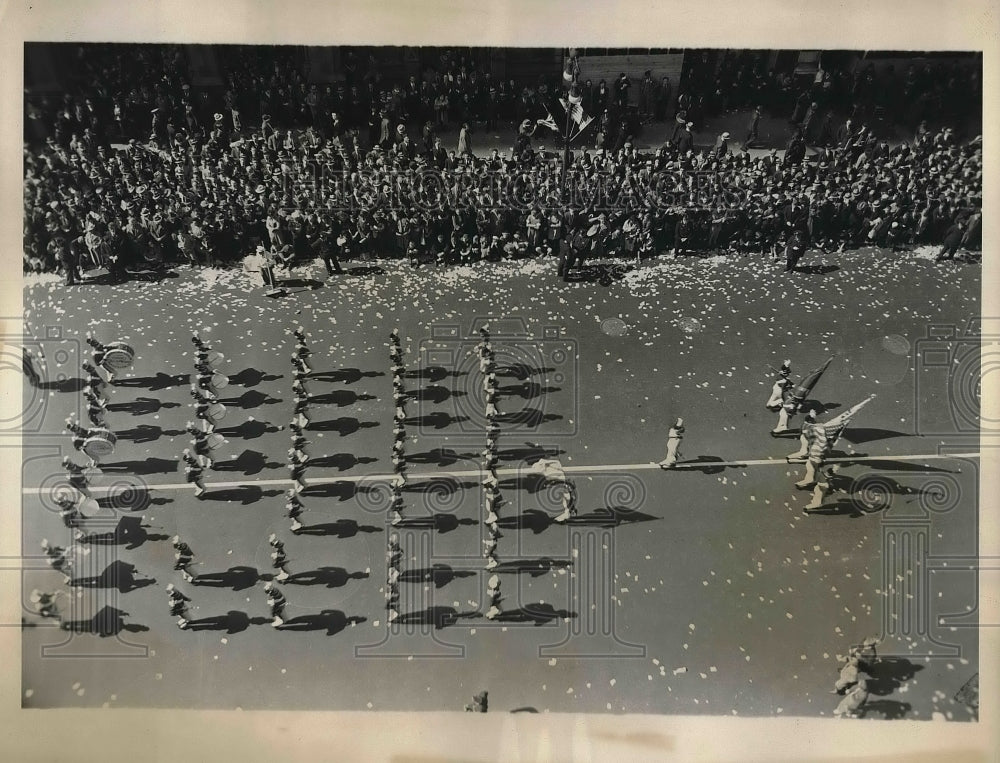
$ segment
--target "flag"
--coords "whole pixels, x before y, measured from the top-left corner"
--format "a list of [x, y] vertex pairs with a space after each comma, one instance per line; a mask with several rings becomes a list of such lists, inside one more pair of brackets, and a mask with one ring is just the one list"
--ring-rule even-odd
[[579, 103], [568, 103], [565, 99], [559, 98], [560, 103], [568, 113], [571, 119], [579, 125], [583, 121], [584, 115], [582, 107]]
[[547, 118], [543, 120], [538, 120], [537, 124], [545, 126], [551, 129], [556, 132], [558, 132], [559, 128], [551, 114], [547, 114]]
[[822, 375], [833, 360], [834, 356], [830, 356], [825, 363], [804, 377], [795, 388], [792, 394], [792, 399], [797, 403], [801, 405], [810, 394]]
[[821, 425], [822, 426], [831, 445], [835, 445], [840, 436], [847, 427], [855, 414], [877, 396], [872, 393], [869, 397], [830, 420]]

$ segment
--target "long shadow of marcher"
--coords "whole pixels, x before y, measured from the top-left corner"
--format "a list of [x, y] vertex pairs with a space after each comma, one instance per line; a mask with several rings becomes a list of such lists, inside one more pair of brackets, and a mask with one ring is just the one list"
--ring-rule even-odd
[[307, 379], [319, 381], [351, 384], [356, 383], [363, 378], [368, 379], [384, 376], [386, 372], [376, 371], [362, 371], [356, 368], [346, 368], [327, 371], [314, 371], [307, 375]]
[[318, 613], [298, 616], [285, 621], [278, 629], [284, 631], [306, 631], [325, 630], [328, 636], [335, 635], [343, 630], [349, 625], [354, 625], [365, 622], [366, 618], [362, 616], [348, 616], [340, 610], [323, 610]]
[[147, 459], [115, 462], [101, 464], [101, 471], [108, 473], [149, 474], [168, 474], [178, 472], [178, 461], [153, 457]]
[[249, 505], [255, 503], [265, 496], [274, 496], [282, 494], [281, 490], [266, 490], [254, 485], [245, 485], [234, 488], [220, 489], [211, 489], [210, 484], [207, 491], [203, 495], [203, 500], [212, 501], [238, 502], [244, 505]]
[[515, 378], [521, 381], [527, 381], [531, 376], [553, 372], [557, 369], [546, 367], [534, 367], [524, 363], [515, 363], [506, 365], [498, 366], [495, 373], [498, 378]]
[[249, 410], [264, 405], [271, 405], [283, 402], [281, 398], [275, 398], [265, 393], [255, 390], [248, 390], [238, 397], [231, 398], [219, 399], [219, 402], [228, 407], [237, 407], [245, 410]]
[[886, 696], [896, 691], [906, 682], [914, 677], [916, 673], [924, 669], [923, 665], [913, 663], [906, 658], [879, 658], [868, 670], [870, 677], [867, 683], [868, 689], [871, 694], [879, 696]]
[[126, 623], [125, 618], [129, 617], [129, 613], [111, 606], [103, 606], [92, 618], [72, 621], [63, 621], [61, 627], [65, 630], [77, 633], [89, 633], [104, 637], [115, 636], [124, 631], [135, 633], [149, 631], [148, 627], [140, 624]]
[[133, 442], [137, 444], [157, 441], [161, 436], [174, 437], [183, 435], [185, 431], [179, 430], [163, 430], [161, 427], [153, 425], [143, 424], [130, 429], [117, 431], [116, 434], [118, 440], [125, 440]]
[[585, 514], [579, 514], [566, 520], [567, 525], [604, 527], [609, 528], [630, 524], [657, 520], [659, 517], [632, 510], [618, 510], [610, 507], [596, 509], [595, 511]]
[[533, 381], [529, 380], [515, 385], [507, 385], [499, 388], [499, 392], [504, 397], [519, 397], [526, 400], [535, 399], [549, 393], [560, 391], [561, 387], [554, 387], [550, 386], [544, 387], [540, 384]]
[[385, 271], [380, 266], [374, 265], [361, 265], [357, 266], [354, 266], [347, 269], [348, 274], [354, 276], [379, 275], [384, 275]]
[[520, 608], [501, 612], [495, 619], [500, 622], [508, 622], [519, 623], [530, 622], [537, 626], [541, 626], [558, 619], [564, 620], [577, 617], [577, 613], [566, 610], [556, 610], [551, 604], [539, 603], [532, 603]]
[[814, 509], [809, 509], [808, 514], [822, 516], [847, 516], [851, 518], [858, 518], [866, 515], [856, 501], [849, 497], [839, 497], [835, 500], [824, 504], [818, 508]]
[[359, 419], [352, 417], [340, 417], [340, 418], [322, 421], [311, 421], [307, 428], [310, 431], [317, 431], [321, 432], [332, 431], [336, 431], [342, 436], [347, 436], [356, 432], [361, 429], [373, 428], [379, 426], [379, 422], [375, 421], [359, 421]]
[[141, 516], [122, 516], [113, 530], [106, 532], [85, 534], [78, 542], [99, 545], [119, 545], [124, 544], [127, 549], [131, 550], [139, 547], [147, 541], [155, 541], [168, 540], [170, 536], [163, 534], [152, 534], [147, 532], [148, 525], [143, 525]]
[[[151, 505], [166, 505], [173, 502], [172, 498], [151, 495], [151, 487], [135, 485], [123, 485], [121, 490], [112, 491], [109, 495], [96, 498], [97, 505], [103, 509], [110, 509], [116, 512], [143, 512]], [[102, 514], [87, 518], [90, 519], [99, 516], [109, 516]]]
[[797, 265], [792, 268], [793, 272], [808, 274], [821, 275], [828, 274], [840, 270], [840, 266], [832, 264], [828, 264], [824, 265]]
[[360, 464], [365, 465], [373, 463], [379, 460], [373, 457], [359, 457], [349, 453], [338, 453], [323, 456], [310, 458], [307, 466], [314, 467], [334, 467], [341, 471], [346, 471]]
[[433, 582], [435, 588], [441, 588], [455, 579], [474, 577], [478, 572], [470, 570], [454, 570], [451, 566], [441, 563], [436, 563], [431, 567], [409, 569], [400, 574], [399, 581], [406, 583], [420, 583]]
[[228, 634], [233, 634], [243, 632], [251, 625], [262, 625], [271, 622], [268, 618], [260, 617], [251, 618], [246, 612], [231, 610], [225, 614], [188, 620], [188, 630], [198, 631], [203, 630], [223, 630]]
[[866, 702], [863, 708], [863, 713], [866, 717], [870, 712], [876, 714], [887, 720], [897, 720], [905, 718], [912, 711], [912, 705], [909, 703], [885, 699], [879, 699]]
[[346, 407], [361, 402], [376, 400], [376, 396], [368, 394], [360, 394], [356, 393], [352, 390], [337, 390], [317, 395], [313, 395], [309, 397], [309, 403], [319, 405], [334, 405], [338, 407]]
[[370, 534], [384, 532], [384, 528], [368, 525], [359, 525], [357, 521], [348, 519], [340, 519], [334, 522], [305, 526], [300, 528], [297, 534], [301, 535], [334, 536], [343, 539], [354, 537], [360, 532]]
[[539, 409], [533, 408], [527, 408], [517, 411], [512, 411], [500, 414], [496, 417], [496, 421], [501, 424], [519, 424], [531, 427], [537, 427], [544, 423], [560, 420], [563, 418], [560, 414], [545, 413]]
[[501, 562], [492, 571], [496, 573], [526, 573], [532, 577], [538, 577], [555, 569], [568, 568], [572, 566], [572, 562], [568, 560], [556, 560], [546, 557], [534, 559], [523, 559]]
[[461, 612], [452, 607], [442, 606], [432, 606], [423, 610], [407, 613], [401, 613], [395, 622], [401, 624], [416, 624], [433, 625], [435, 629], [441, 629], [454, 625], [458, 619], [474, 619], [482, 616], [480, 612], [476, 610]]
[[280, 374], [269, 374], [263, 371], [250, 367], [228, 377], [231, 384], [249, 388], [257, 386], [261, 383], [279, 380], [284, 376]]
[[404, 421], [405, 425], [412, 426], [427, 427], [440, 430], [457, 423], [461, 423], [469, 420], [468, 416], [454, 416], [447, 412], [441, 411], [438, 411], [424, 415], [407, 417]]
[[86, 379], [78, 377], [74, 378], [70, 378], [57, 380], [50, 380], [42, 382], [38, 385], [40, 389], [71, 393], [82, 391], [86, 386]]
[[912, 462], [889, 459], [868, 459], [861, 461], [852, 461], [851, 456], [860, 457], [864, 454], [851, 454], [843, 457], [842, 465], [846, 466], [853, 464], [861, 465], [878, 470], [915, 472], [920, 473], [941, 473], [954, 474], [958, 471], [938, 467], [934, 467], [916, 462]]
[[135, 400], [136, 401], [119, 403], [109, 403], [106, 409], [110, 412], [127, 412], [134, 416], [140, 416], [154, 414], [163, 409], [169, 409], [181, 407], [181, 403], [169, 402], [163, 402], [156, 398], [140, 397]]
[[452, 390], [438, 385], [431, 385], [422, 389], [407, 393], [413, 400], [420, 403], [442, 404], [452, 397], [464, 396], [464, 392]]
[[441, 366], [428, 366], [423, 368], [404, 371], [403, 376], [408, 379], [417, 379], [426, 381], [435, 384], [449, 377], [456, 378], [460, 376], [467, 375], [467, 372], [450, 371]]
[[238, 437], [244, 439], [256, 439], [267, 433], [272, 433], [280, 431], [279, 427], [264, 421], [253, 419], [234, 426], [216, 428], [215, 432], [228, 438], [233, 437]]
[[116, 560], [110, 564], [97, 576], [74, 578], [69, 585], [75, 586], [106, 589], [115, 588], [121, 593], [126, 593], [136, 589], [155, 584], [156, 580], [152, 578], [137, 578], [138, 569], [133, 565], [121, 560]]
[[407, 462], [418, 464], [435, 464], [441, 466], [449, 466], [461, 461], [474, 459], [478, 459], [479, 454], [472, 452], [460, 453], [450, 449], [440, 447], [429, 451], [407, 455]]
[[316, 569], [292, 574], [285, 580], [286, 584], [310, 585], [320, 585], [330, 588], [343, 587], [349, 580], [364, 579], [370, 577], [368, 572], [358, 572], [348, 573], [345, 568], [325, 566]]
[[125, 387], [145, 388], [152, 392], [174, 387], [185, 386], [190, 384], [190, 374], [179, 374], [169, 375], [159, 371], [155, 376], [149, 377], [128, 377], [116, 381], [116, 386]]
[[478, 520], [470, 518], [459, 518], [451, 514], [443, 513], [438, 513], [430, 516], [422, 517], [405, 518], [394, 526], [399, 528], [422, 529], [431, 529], [443, 534], [453, 531], [460, 526], [472, 526], [478, 524]]
[[280, 468], [283, 464], [276, 462], [268, 461], [266, 456], [258, 451], [245, 449], [240, 455], [232, 459], [217, 461], [214, 467], [219, 472], [240, 472], [246, 475], [254, 475], [259, 473], [264, 469], [273, 469]]
[[239, 565], [220, 572], [208, 572], [195, 575], [191, 585], [200, 586], [226, 588], [236, 591], [243, 590], [253, 587], [260, 579], [260, 574], [256, 568], [248, 566]]
[[480, 483], [473, 480], [460, 480], [453, 477], [441, 476], [407, 484], [402, 490], [413, 493], [430, 493], [439, 498], [447, 497], [459, 491], [479, 487]]
[[350, 500], [366, 489], [366, 488], [351, 480], [339, 480], [341, 481], [331, 482], [313, 485], [309, 485], [302, 491], [301, 495], [305, 497], [317, 497], [332, 498], [336, 497], [340, 501]]
[[675, 464], [675, 468], [679, 471], [698, 471], [704, 474], [715, 474], [723, 472], [728, 468], [745, 468], [740, 464], [728, 465], [718, 465], [726, 463], [722, 457], [707, 455], [700, 455], [695, 459], [680, 461]]
[[505, 529], [530, 530], [536, 535], [541, 533], [553, 524], [553, 517], [541, 510], [537, 509], [529, 509], [524, 511], [520, 514], [508, 517], [500, 517], [498, 521], [498, 526]]
[[844, 431], [842, 435], [843, 439], [854, 444], [859, 444], [888, 439], [913, 436], [912, 433], [899, 432], [899, 431], [874, 428], [857, 428], [851, 427]]
[[517, 447], [513, 448], [499, 449], [497, 454], [499, 459], [503, 461], [523, 461], [530, 464], [542, 458], [552, 458], [565, 453], [565, 450], [558, 448], [546, 448], [529, 442], [525, 442], [526, 447]]

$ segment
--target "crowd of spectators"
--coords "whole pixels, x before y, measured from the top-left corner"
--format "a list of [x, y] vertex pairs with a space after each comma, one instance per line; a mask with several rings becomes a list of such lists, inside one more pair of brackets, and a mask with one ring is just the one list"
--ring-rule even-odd
[[[320, 257], [330, 266], [339, 260], [402, 256], [416, 266], [551, 254], [571, 263], [609, 254], [640, 258], [667, 252], [774, 252], [793, 233], [823, 247], [902, 246], [951, 240], [976, 249], [981, 225], [982, 152], [980, 139], [959, 141], [952, 129], [919, 130], [914, 140], [892, 146], [853, 120], [839, 127], [825, 150], [807, 160], [801, 134], [783, 151], [756, 156], [731, 149], [724, 135], [710, 150], [696, 150], [684, 129], [653, 152], [639, 152], [624, 134], [603, 151], [575, 151], [564, 182], [561, 156], [537, 151], [527, 127], [507, 153], [476, 156], [464, 128], [457, 148], [445, 147], [439, 135], [442, 123], [481, 117], [534, 122], [545, 116], [545, 101], [559, 96], [554, 87], [522, 89], [493, 113], [490, 100], [504, 88], [459, 55], [444, 54], [436, 71], [410, 87], [386, 83], [373, 60], [364, 67], [347, 55], [344, 85], [310, 86], [290, 57], [257, 48], [234, 48], [225, 52], [226, 89], [215, 102], [192, 94], [184, 57], [172, 46], [138, 46], [133, 52], [110, 49], [80, 60], [79, 89], [57, 104], [41, 104], [33, 117], [45, 139], [25, 145], [24, 220], [25, 270], [63, 272], [71, 284], [89, 267], [107, 267], [113, 279], [179, 262], [200, 266], [239, 262], [262, 243], [290, 265]], [[624, 106], [619, 82], [606, 97]], [[441, 93], [448, 99], [442, 115], [437, 108]]]

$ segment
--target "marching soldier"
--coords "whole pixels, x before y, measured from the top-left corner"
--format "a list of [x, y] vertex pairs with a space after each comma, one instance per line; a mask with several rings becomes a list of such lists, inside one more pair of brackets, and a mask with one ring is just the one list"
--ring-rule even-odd
[[305, 489], [306, 485], [304, 478], [306, 462], [300, 458], [296, 456], [295, 451], [291, 448], [288, 452], [290, 460], [288, 466], [290, 473], [290, 477], [293, 483], [293, 489], [295, 493], [300, 493]]
[[773, 436], [789, 431], [788, 422], [799, 411], [799, 401], [795, 399], [791, 393], [791, 383], [783, 387], [782, 392], [783, 400], [778, 410], [778, 421], [776, 427], [770, 431]]
[[71, 553], [71, 549], [64, 548], [59, 546], [52, 546], [47, 539], [42, 539], [41, 543], [41, 547], [47, 558], [47, 562], [50, 568], [62, 574], [64, 578], [64, 583], [69, 584], [72, 579], [71, 572], [72, 566]]
[[309, 442], [304, 436], [302, 428], [294, 421], [289, 423], [289, 428], [292, 433], [291, 439], [293, 450], [301, 461], [304, 463], [309, 460], [309, 456], [305, 449]]
[[397, 486], [394, 482], [392, 489], [393, 493], [390, 510], [390, 522], [393, 526], [397, 526], [405, 519], [403, 515], [404, 505], [403, 499], [401, 491], [401, 486]]
[[796, 453], [790, 454], [785, 459], [790, 463], [800, 463], [804, 462], [808, 454], [809, 446], [809, 440], [808, 433], [811, 427], [816, 421], [816, 413], [815, 409], [811, 408], [804, 414], [804, 421], [800, 431], [800, 448]]
[[294, 416], [293, 420], [303, 429], [308, 428], [310, 421], [308, 417], [308, 397], [303, 395], [296, 395], [294, 406]]
[[275, 580], [281, 582], [287, 580], [290, 576], [286, 568], [287, 558], [284, 548], [283, 542], [278, 539], [276, 535], [272, 533], [269, 537], [269, 544], [272, 549], [271, 556], [273, 568], [279, 570], [278, 574], [275, 576]]
[[87, 361], [82, 364], [82, 368], [87, 372], [88, 376], [86, 381], [86, 385], [94, 395], [99, 396], [103, 394], [106, 390], [108, 385], [106, 381], [101, 377], [94, 365]]
[[107, 402], [99, 399], [88, 389], [84, 389], [83, 394], [87, 402], [87, 415], [93, 425], [102, 428], [106, 427], [105, 418], [106, 409], [103, 405]]
[[803, 479], [795, 483], [797, 489], [809, 489], [815, 485], [817, 472], [821, 467], [827, 453], [828, 441], [824, 424], [814, 423], [802, 428], [808, 440], [808, 449], [805, 464], [805, 473]]
[[272, 626], [276, 628], [283, 624], [284, 621], [282, 617], [287, 602], [286, 598], [275, 583], [270, 581], [264, 584], [264, 588], [267, 598], [267, 602], [270, 608], [272, 620]]
[[490, 537], [484, 540], [484, 556], [487, 560], [485, 567], [488, 570], [493, 570], [498, 566], [499, 562], [496, 555], [497, 543], [497, 536], [491, 533]]
[[63, 458], [62, 463], [67, 472], [67, 479], [70, 485], [81, 494], [90, 499], [92, 496], [89, 490], [89, 480], [86, 474], [84, 467], [77, 464], [67, 456]]
[[207, 433], [203, 430], [196, 427], [194, 422], [187, 422], [185, 431], [192, 435], [192, 447], [200, 465], [206, 466], [209, 468], [214, 468], [214, 461], [211, 455], [211, 449], [209, 445]]
[[170, 615], [178, 618], [177, 624], [180, 629], [187, 629], [189, 624], [187, 603], [192, 600], [180, 592], [171, 584], [166, 585], [166, 590], [168, 594], [168, 603], [170, 610]]
[[200, 499], [206, 491], [205, 485], [202, 480], [203, 474], [203, 469], [199, 460], [192, 456], [190, 449], [184, 449], [182, 456], [184, 467], [186, 481], [194, 485], [195, 497]]
[[837, 475], [840, 468], [839, 463], [827, 468], [822, 470], [822, 475], [823, 479], [818, 479], [814, 487], [811, 501], [803, 509], [803, 513], [810, 513], [821, 508], [829, 494], [837, 492], [848, 492], [849, 489], [842, 484], [842, 479]]
[[293, 488], [286, 491], [286, 502], [285, 507], [286, 511], [286, 515], [291, 521], [291, 532], [296, 535], [301, 531], [302, 525], [299, 519], [304, 509], [304, 506]]
[[196, 386], [192, 384], [190, 393], [195, 401], [195, 416], [202, 421], [203, 428], [205, 432], [210, 433], [214, 431], [214, 424], [209, 415], [209, 408], [215, 401], [205, 396]]
[[492, 620], [501, 614], [501, 606], [502, 597], [500, 588], [501, 586], [500, 576], [493, 574], [488, 581], [487, 595], [489, 598], [489, 608], [485, 615], [486, 618]]
[[306, 336], [304, 331], [301, 326], [297, 326], [293, 332], [296, 342], [295, 349], [296, 357], [299, 358], [306, 373], [311, 373], [311, 368], [308, 366], [307, 359], [311, 354], [306, 342]]
[[386, 598], [387, 600], [386, 607], [388, 611], [388, 621], [391, 622], [398, 618], [399, 599], [400, 597], [398, 584], [393, 584], [386, 587]]
[[770, 396], [766, 404], [766, 408], [775, 412], [779, 410], [785, 398], [784, 390], [792, 385], [789, 378], [791, 365], [791, 360], [785, 360], [780, 369], [777, 377], [773, 385]]
[[175, 535], [172, 540], [175, 558], [174, 570], [179, 571], [185, 580], [190, 583], [194, 582], [194, 577], [190, 571], [189, 567], [193, 564], [193, 552], [190, 547], [186, 542], [181, 541], [180, 537]]
[[660, 467], [666, 469], [673, 468], [678, 460], [681, 456], [679, 448], [685, 429], [682, 418], [677, 418], [668, 432], [667, 447], [667, 452], [665, 458], [659, 462]]
[[93, 364], [99, 368], [103, 368], [108, 376], [107, 381], [110, 385], [114, 383], [115, 375], [114, 370], [105, 365], [105, 360], [108, 349], [108, 347], [104, 345], [89, 335], [86, 338], [87, 343], [94, 349]]
[[554, 518], [553, 522], [562, 523], [577, 516], [577, 512], [575, 490], [573, 484], [567, 481], [564, 485], [562, 492], [561, 499], [563, 510], [561, 514]]
[[61, 622], [61, 617], [56, 605], [56, 598], [61, 592], [57, 591], [52, 593], [46, 593], [34, 588], [29, 598], [34, 605], [36, 611], [41, 617], [48, 618], [55, 618]]
[[67, 496], [59, 495], [56, 500], [60, 508], [59, 515], [62, 522], [67, 529], [78, 529], [86, 518], [79, 509], [77, 502]]
[[402, 556], [402, 549], [399, 543], [397, 534], [392, 534], [389, 539], [387, 546], [386, 558], [388, 567], [394, 568], [398, 569]]

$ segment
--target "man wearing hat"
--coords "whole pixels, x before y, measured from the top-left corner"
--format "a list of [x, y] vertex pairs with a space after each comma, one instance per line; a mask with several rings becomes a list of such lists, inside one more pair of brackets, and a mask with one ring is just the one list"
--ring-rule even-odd
[[683, 129], [679, 133], [676, 139], [676, 145], [679, 156], [683, 156], [694, 149], [694, 137], [692, 132], [693, 122], [686, 122]]
[[728, 141], [730, 137], [730, 132], [723, 132], [717, 139], [712, 152], [713, 158], [720, 159], [727, 155], [728, 151]]
[[762, 114], [762, 108], [759, 104], [753, 110], [748, 127], [747, 135], [744, 142], [743, 147], [745, 150], [751, 148], [758, 138], [759, 124], [760, 118]]

